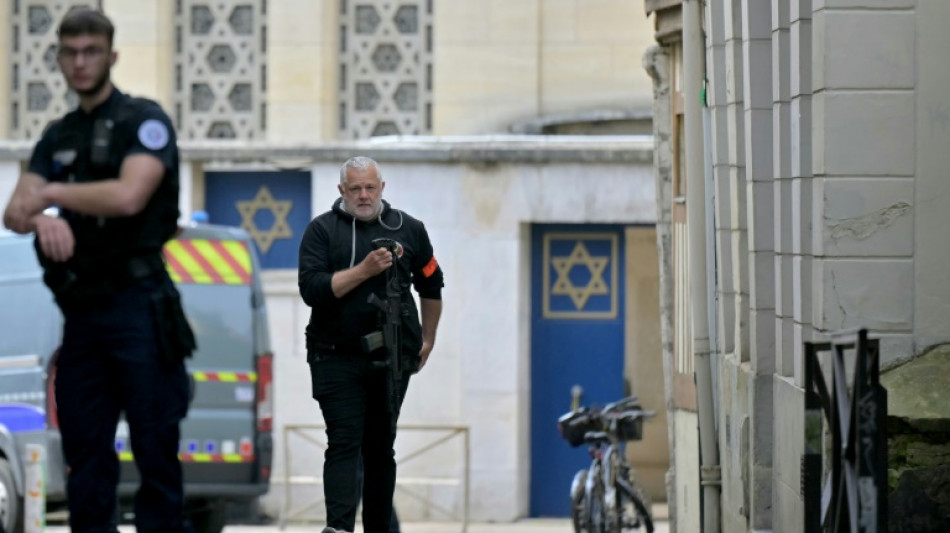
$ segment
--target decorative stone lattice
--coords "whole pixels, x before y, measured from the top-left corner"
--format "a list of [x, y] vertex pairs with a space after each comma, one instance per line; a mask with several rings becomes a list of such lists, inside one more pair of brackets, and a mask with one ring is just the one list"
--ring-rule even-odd
[[12, 2], [12, 23], [13, 49], [11, 65], [12, 83], [10, 123], [12, 137], [20, 139], [35, 139], [39, 137], [48, 123], [59, 118], [77, 105], [78, 98], [68, 87], [60, 71], [56, 58], [58, 41], [56, 31], [62, 19], [69, 10], [78, 6], [100, 8], [100, 2], [95, 0], [75, 1], [34, 0], [30, 1], [19, 0]]
[[175, 8], [176, 24], [175, 57], [175, 101], [174, 118], [181, 138], [195, 139], [214, 138], [233, 138], [248, 139], [263, 138], [266, 124], [266, 0], [176, 0]]
[[432, 0], [341, 0], [340, 130], [342, 138], [362, 138], [381, 135], [411, 135], [429, 133], [432, 127]]

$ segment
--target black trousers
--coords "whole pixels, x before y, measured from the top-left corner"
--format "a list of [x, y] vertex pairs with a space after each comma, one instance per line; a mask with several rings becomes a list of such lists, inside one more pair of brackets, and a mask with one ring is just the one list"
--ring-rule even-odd
[[[364, 533], [389, 533], [392, 513], [392, 499], [395, 485], [396, 469], [393, 446], [396, 434], [391, 430], [391, 416], [387, 411], [386, 373], [375, 367], [366, 355], [321, 355], [310, 363], [314, 398], [318, 401], [327, 427], [328, 447], [325, 454], [323, 477], [328, 526], [348, 531], [354, 531], [361, 486], [363, 507], [362, 516]], [[404, 398], [411, 373], [405, 372], [401, 381], [400, 402]], [[360, 479], [361, 460], [363, 472], [362, 484]]]
[[124, 411], [129, 426], [132, 451], [142, 481], [135, 499], [136, 528], [139, 533], [158, 532], [178, 532], [184, 530], [182, 471], [178, 458], [179, 424], [188, 409], [188, 380], [183, 362], [172, 363], [161, 358], [155, 347], [155, 325], [150, 307], [150, 296], [160, 283], [172, 283], [163, 274], [123, 290], [112, 297], [65, 308], [63, 342], [57, 363], [55, 390], [64, 455], [69, 469], [67, 484], [70, 529], [75, 532], [116, 532], [116, 490], [120, 469], [114, 442], [120, 412]]

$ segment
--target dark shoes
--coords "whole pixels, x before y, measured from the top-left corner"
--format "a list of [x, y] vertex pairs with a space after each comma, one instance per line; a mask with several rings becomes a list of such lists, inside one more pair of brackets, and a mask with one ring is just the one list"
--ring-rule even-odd
[[336, 529], [328, 526], [323, 529], [321, 533], [350, 533], [343, 530]]

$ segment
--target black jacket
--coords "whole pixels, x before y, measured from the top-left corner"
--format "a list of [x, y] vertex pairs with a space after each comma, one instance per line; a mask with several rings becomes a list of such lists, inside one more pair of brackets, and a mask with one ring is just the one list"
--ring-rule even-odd
[[359, 340], [363, 335], [378, 330], [380, 325], [378, 309], [366, 301], [370, 293], [375, 292], [380, 299], [385, 297], [385, 272], [364, 282], [341, 298], [335, 296], [330, 288], [333, 273], [358, 265], [372, 250], [371, 240], [378, 238], [389, 238], [401, 242], [404, 252], [396, 262], [405, 312], [403, 322], [403, 354], [417, 355], [422, 343], [418, 311], [408, 289], [412, 284], [421, 298], [440, 299], [443, 285], [443, 274], [434, 256], [427, 232], [422, 222], [401, 211], [393, 209], [383, 200], [382, 225], [378, 221], [364, 222], [356, 219], [342, 209], [342, 199], [337, 199], [330, 210], [313, 219], [308, 226], [300, 244], [298, 282], [300, 293], [305, 303], [312, 308], [310, 321], [307, 327], [308, 353], [360, 353]]

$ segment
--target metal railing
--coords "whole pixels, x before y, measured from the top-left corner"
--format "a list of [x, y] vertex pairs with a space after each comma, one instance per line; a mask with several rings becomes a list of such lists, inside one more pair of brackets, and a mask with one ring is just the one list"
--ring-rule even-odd
[[866, 329], [834, 333], [830, 342], [804, 342], [805, 438], [801, 469], [801, 476], [805, 532], [814, 533], [826, 531], [874, 533], [887, 530], [887, 443], [886, 436], [887, 394], [879, 380], [879, 342], [875, 339], [868, 339]]
[[[461, 521], [462, 533], [467, 531], [469, 520], [470, 468], [470, 435], [468, 426], [411, 424], [397, 426], [397, 434], [412, 432], [433, 434], [432, 439], [422, 443], [405, 453], [396, 457], [397, 466], [408, 462], [437, 447], [455, 439], [461, 439], [463, 444], [463, 469], [461, 478], [431, 477], [400, 477], [397, 473], [396, 487], [401, 493], [424, 503], [430, 508], [451, 519]], [[284, 495], [279, 516], [279, 526], [282, 531], [289, 520], [298, 517], [320, 505], [323, 501], [321, 497], [296, 509], [292, 508], [291, 486], [296, 485], [323, 485], [323, 480], [321, 475], [292, 475], [291, 466], [294, 462], [291, 454], [290, 437], [294, 435], [314, 445], [322, 456], [327, 446], [323, 433], [326, 428], [325, 424], [299, 424], [283, 426], [283, 458], [284, 474], [281, 480]], [[462, 491], [461, 516], [425, 496], [420, 495], [408, 488], [409, 484], [426, 486], [441, 485], [460, 486]]]

